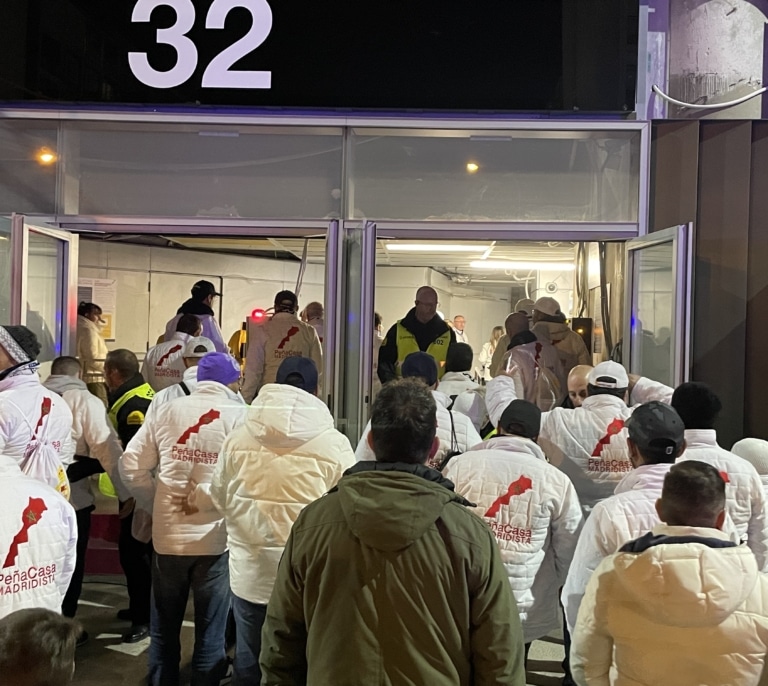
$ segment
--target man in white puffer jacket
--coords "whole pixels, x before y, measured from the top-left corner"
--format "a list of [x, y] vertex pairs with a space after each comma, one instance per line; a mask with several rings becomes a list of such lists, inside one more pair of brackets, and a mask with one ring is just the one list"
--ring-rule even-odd
[[497, 428], [499, 435], [452, 459], [444, 469], [444, 475], [455, 484], [456, 493], [477, 504], [476, 514], [483, 518], [495, 536], [520, 614], [526, 647], [560, 625], [557, 597], [570, 565], [582, 522], [582, 511], [574, 488], [567, 476], [548, 463], [536, 440], [540, 430], [541, 410], [525, 400], [513, 400], [503, 413]]
[[473, 362], [473, 350], [467, 343], [457, 343], [449, 347], [446, 358], [445, 372], [437, 387], [437, 391], [446, 395], [452, 400], [451, 409], [468, 417], [478, 432], [489, 422], [485, 405], [485, 389], [481, 385], [474, 381], [470, 373]]
[[[466, 415], [447, 409], [451, 402], [450, 397], [436, 390], [438, 379], [437, 363], [431, 355], [422, 351], [410, 353], [405, 359], [401, 367], [402, 378], [416, 378], [431, 388], [437, 407], [437, 436], [441, 445], [436, 454], [428, 460], [427, 466], [439, 470], [445, 459], [452, 454], [463, 453], [481, 442], [480, 436], [470, 420]], [[356, 461], [375, 461], [375, 456], [367, 440], [372, 426], [369, 420], [365, 428], [355, 451]]]
[[225, 628], [230, 602], [228, 557], [225, 523], [210, 498], [211, 480], [224, 439], [245, 419], [247, 407], [239, 394], [240, 368], [234, 358], [224, 353], [208, 353], [198, 364], [198, 386], [190, 396], [179, 398], [163, 405], [152, 417], [148, 417], [128, 446], [120, 462], [120, 473], [137, 506], [153, 512], [153, 541], [156, 553], [152, 561], [151, 643], [149, 657], [149, 684], [155, 686], [179, 682], [180, 633], [190, 590], [193, 595], [196, 616], [195, 647], [192, 659], [192, 684], [217, 684], [226, 673]]
[[333, 419], [327, 407], [316, 395], [318, 388], [318, 373], [313, 360], [303, 357], [286, 358], [277, 371], [276, 383], [263, 386], [249, 411], [244, 424], [237, 428], [224, 443], [213, 478], [211, 495], [216, 506], [225, 517], [230, 551], [230, 575], [237, 638], [233, 679], [235, 686], [261, 683], [259, 656], [261, 642], [261, 631], [280, 559], [292, 526], [303, 508], [329, 491], [355, 461], [349, 440], [334, 428]]
[[603, 561], [592, 576], [579, 611], [571, 653], [571, 665], [576, 682], [581, 685], [616, 686], [702, 685], [755, 686], [761, 682], [768, 642], [768, 577], [759, 573], [753, 553], [748, 547], [731, 542], [721, 528], [725, 519], [725, 485], [716, 468], [693, 459], [676, 463], [666, 475], [657, 511], [663, 523]]
[[579, 607], [592, 574], [604, 558], [615, 553], [623, 545], [650, 530], [659, 523], [655, 502], [661, 495], [664, 478], [685, 448], [683, 421], [675, 410], [667, 405], [655, 401], [638, 407], [627, 421], [629, 456], [634, 469], [618, 483], [614, 495], [598, 503], [592, 511], [583, 528], [562, 593], [562, 600], [568, 628], [573, 632]]
[[[615, 362], [600, 362], [588, 375], [588, 396], [578, 409], [557, 408], [543, 413], [539, 444], [551, 462], [571, 477], [583, 508], [590, 509], [598, 502], [612, 495], [617, 484], [632, 468], [627, 449], [625, 423], [634, 410], [626, 404], [630, 394], [633, 402], [640, 403], [656, 400], [668, 402], [674, 389], [645, 378], [634, 377], [632, 385], [624, 367]], [[516, 396], [516, 385], [512, 378], [502, 374], [487, 384], [486, 403], [491, 421], [496, 424], [503, 410]]]
[[686, 449], [679, 460], [692, 459], [707, 463], [718, 469], [726, 481], [727, 510], [738, 535], [753, 550], [760, 571], [768, 571], [768, 516], [766, 500], [759, 475], [752, 465], [718, 445], [714, 424], [722, 408], [721, 402], [717, 396], [707, 385], [697, 382], [689, 382], [680, 385], [674, 392], [671, 403], [681, 417], [685, 426]]

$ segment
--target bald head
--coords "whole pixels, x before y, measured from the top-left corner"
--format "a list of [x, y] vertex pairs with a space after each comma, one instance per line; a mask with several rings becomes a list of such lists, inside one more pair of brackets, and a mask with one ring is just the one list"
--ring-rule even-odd
[[526, 315], [521, 312], [517, 312], [508, 315], [505, 321], [505, 329], [508, 336], [511, 339], [519, 333], [529, 330], [529, 321]]
[[588, 365], [577, 365], [570, 370], [567, 381], [568, 395], [574, 407], [581, 407], [583, 401], [587, 396], [587, 378], [593, 367]]
[[424, 286], [417, 290], [415, 301], [415, 315], [417, 320], [423, 324], [429, 322], [435, 315], [437, 311], [438, 298], [437, 293], [432, 287]]

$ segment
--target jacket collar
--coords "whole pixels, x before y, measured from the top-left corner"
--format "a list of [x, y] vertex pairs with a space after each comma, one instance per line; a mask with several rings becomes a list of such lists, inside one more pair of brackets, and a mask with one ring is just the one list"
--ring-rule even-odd
[[435, 401], [438, 407], [447, 408], [451, 403], [450, 397], [446, 394], [440, 391], [436, 390], [431, 390], [432, 394]]
[[169, 342], [178, 340], [179, 341], [185, 342], [189, 341], [192, 337], [191, 335], [180, 331], [175, 331]]
[[277, 319], [278, 321], [283, 320], [294, 320], [299, 321], [298, 317], [295, 313], [285, 312], [276, 312], [272, 315], [271, 320]]
[[108, 401], [110, 407], [116, 403], [123, 395], [136, 388], [145, 384], [145, 381], [142, 375], [138, 373], [119, 387], [114, 391], [108, 393]]
[[706, 447], [718, 447], [716, 430], [712, 429], [692, 429], [688, 430], [685, 430], [684, 435], [688, 449]]
[[615, 396], [605, 394], [590, 396], [583, 400], [582, 407], [587, 410], [605, 407], [614, 407], [618, 410], [623, 410], [627, 408], [626, 403], [622, 399]]
[[214, 396], [226, 399], [239, 405], [246, 405], [241, 395], [221, 383], [214, 381], [198, 381], [195, 388], [191, 394], [195, 396]]
[[441, 382], [449, 381], [454, 382], [460, 382], [468, 386], [477, 387], [478, 385], [474, 380], [469, 371], [463, 372], [447, 372], [442, 376]]
[[90, 329], [98, 333], [99, 329], [97, 325], [93, 322], [87, 318], [81, 315], [78, 315], [77, 320], [78, 324]]
[[214, 316], [214, 311], [209, 306], [202, 302], [201, 302], [191, 298], [184, 302], [177, 312], [177, 315], [186, 314], [190, 314], [208, 316]]
[[195, 382], [197, 381], [197, 373], [198, 369], [196, 365], [185, 369], [181, 379], [186, 382], [192, 381]]
[[429, 336], [433, 336], [433, 340], [443, 335], [450, 330], [448, 325], [436, 315], [426, 324], [420, 322], [416, 317], [414, 306], [401, 321], [401, 324], [408, 330], [415, 335], [421, 331], [428, 332]]
[[519, 436], [507, 435], [498, 435], [471, 448], [466, 452], [469, 453], [480, 450], [489, 450], [504, 451], [512, 453], [527, 453], [533, 457], [542, 461], [547, 462], [547, 460], [542, 449], [533, 440]]
[[30, 373], [28, 374], [21, 374], [9, 376], [4, 379], [0, 380], [0, 391], [22, 388], [28, 388], [41, 385], [40, 379], [37, 373]]
[[79, 378], [67, 375], [51, 375], [43, 384], [47, 389], [60, 395], [68, 391], [74, 390], [87, 391], [87, 385]]
[[620, 548], [620, 552], [641, 553], [653, 547], [660, 545], [696, 543], [712, 548], [724, 548], [735, 547], [739, 544], [734, 543], [727, 534], [717, 529], [702, 527], [672, 526], [661, 524], [655, 527], [652, 531], [639, 538], [629, 542]]
[[634, 469], [625, 476], [616, 486], [614, 493], [618, 494], [636, 490], [661, 490], [665, 476], [669, 471], [673, 464], [654, 464], [646, 465], [644, 464]]

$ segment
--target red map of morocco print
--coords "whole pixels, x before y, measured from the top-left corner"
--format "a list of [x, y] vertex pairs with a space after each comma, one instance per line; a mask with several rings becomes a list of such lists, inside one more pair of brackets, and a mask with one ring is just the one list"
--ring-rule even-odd
[[14, 536], [8, 553], [3, 565], [3, 569], [13, 566], [15, 564], [18, 554], [19, 545], [28, 542], [28, 533], [30, 529], [40, 521], [43, 513], [47, 508], [43, 499], [30, 497], [27, 505], [22, 514], [22, 526], [18, 533]]
[[526, 476], [522, 476], [510, 484], [507, 492], [495, 500], [484, 516], [490, 518], [495, 517], [503, 505], [508, 505], [512, 497], [521, 495], [527, 491], [532, 490], [532, 480]]

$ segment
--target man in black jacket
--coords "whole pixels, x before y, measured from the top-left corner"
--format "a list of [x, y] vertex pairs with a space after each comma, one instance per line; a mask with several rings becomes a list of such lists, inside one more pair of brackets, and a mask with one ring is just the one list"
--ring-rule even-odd
[[449, 347], [456, 343], [455, 332], [437, 315], [438, 295], [432, 287], [422, 286], [416, 293], [415, 305], [406, 316], [390, 328], [379, 350], [378, 367], [378, 376], [382, 383], [401, 377], [400, 367], [409, 353], [421, 351], [430, 354], [438, 363], [438, 378], [442, 378]]
[[191, 298], [185, 301], [177, 311], [176, 316], [167, 323], [164, 340], [168, 341], [172, 339], [177, 329], [177, 324], [182, 315], [189, 314], [197, 316], [202, 325], [202, 335], [212, 341], [217, 352], [229, 352], [229, 348], [225, 343], [218, 323], [215, 318], [212, 306], [215, 299], [221, 295], [210, 281], [200, 280], [194, 284], [191, 290]]

